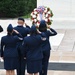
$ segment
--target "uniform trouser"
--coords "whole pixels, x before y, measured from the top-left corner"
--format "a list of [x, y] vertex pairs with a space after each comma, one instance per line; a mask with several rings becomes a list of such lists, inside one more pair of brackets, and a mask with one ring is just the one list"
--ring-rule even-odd
[[41, 70], [40, 75], [47, 75], [48, 66], [50, 54], [50, 50], [48, 51], [44, 51], [43, 53], [42, 66], [42, 72]]
[[20, 57], [18, 66], [17, 71], [17, 75], [25, 75], [25, 71], [26, 63], [26, 59], [21, 58]]

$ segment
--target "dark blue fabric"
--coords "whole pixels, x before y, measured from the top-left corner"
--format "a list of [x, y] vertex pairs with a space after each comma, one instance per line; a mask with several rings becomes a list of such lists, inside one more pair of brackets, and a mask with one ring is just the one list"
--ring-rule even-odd
[[[26, 26], [26, 28], [22, 26], [18, 26], [20, 25], [17, 26], [13, 28], [18, 31], [22, 36], [23, 38], [27, 36], [27, 34], [31, 33], [30, 32], [30, 27], [28, 26]], [[17, 46], [18, 48], [19, 57], [23, 57], [22, 52], [21, 48], [20, 50], [22, 42], [18, 42]], [[13, 35], [16, 35], [16, 33], [13, 33]]]
[[27, 60], [35, 60], [42, 59], [43, 55], [42, 54], [42, 47], [41, 46], [42, 40], [40, 35], [34, 35], [26, 37], [25, 36], [23, 46], [23, 50], [25, 50], [24, 54], [25, 53], [24, 55], [26, 56]]
[[42, 64], [42, 72], [41, 70], [40, 75], [47, 75], [47, 72], [49, 60], [50, 54], [50, 50], [48, 51], [43, 51], [43, 55]]
[[[18, 36], [7, 35], [1, 38], [1, 57], [18, 57], [17, 44], [17, 43], [20, 39], [19, 40]], [[3, 49], [4, 49], [4, 50], [3, 51]]]
[[41, 27], [46, 27], [46, 23], [45, 20], [41, 20], [40, 23], [40, 27], [43, 28]]
[[[25, 73], [26, 61], [23, 56], [22, 54], [23, 50], [22, 52], [21, 47], [22, 42], [18, 42], [17, 47], [18, 47], [19, 59], [19, 64], [17, 70], [17, 75], [25, 75]], [[13, 28], [18, 31], [23, 37], [23, 38], [27, 36], [27, 34], [31, 33], [30, 32], [30, 27], [28, 26], [26, 26], [26, 28], [22, 26], [17, 26]], [[17, 35], [15, 33], [12, 35]]]
[[30, 32], [34, 32], [32, 33], [37, 32], [35, 25], [33, 25], [30, 30]]
[[1, 57], [5, 58], [4, 59], [4, 68], [7, 70], [13, 70], [17, 68], [18, 60], [18, 54], [17, 47], [17, 43], [19, 40], [23, 41], [20, 39], [19, 38], [18, 36], [6, 35], [7, 36], [3, 36], [1, 39]]
[[57, 33], [54, 29], [50, 28], [50, 30], [48, 30], [44, 32], [42, 32], [46, 35], [44, 36], [48, 39], [46, 41], [42, 43], [43, 50], [51, 50], [51, 46], [49, 41], [49, 37], [52, 36], [58, 35], [57, 34]]
[[31, 35], [24, 38], [24, 41], [22, 45], [22, 50], [24, 50], [24, 53], [23, 51], [25, 58], [26, 56], [27, 62], [27, 72], [30, 73], [36, 73], [41, 71], [42, 67], [42, 60], [43, 56], [42, 53], [42, 49], [41, 45], [43, 40], [42, 39], [41, 35], [37, 34], [36, 31], [36, 27], [34, 26], [32, 26], [30, 30], [32, 33]]
[[17, 70], [17, 75], [25, 75], [25, 70], [27, 61], [26, 63], [26, 59], [20, 58], [22, 59], [19, 59]]
[[12, 32], [13, 29], [12, 24], [9, 24], [7, 28], [7, 31]]
[[35, 60], [31, 61], [27, 61], [27, 72], [30, 73], [36, 73], [41, 71], [42, 69], [42, 65], [41, 67], [42, 63], [42, 60], [33, 61]]
[[18, 58], [14, 58], [8, 57], [9, 58], [4, 58], [4, 69], [8, 70], [12, 70], [17, 69], [18, 65]]
[[54, 29], [50, 28], [51, 29], [44, 32], [45, 36], [47, 39], [46, 41], [42, 43], [42, 50], [43, 54], [42, 67], [42, 72], [41, 70], [40, 75], [47, 75], [48, 63], [50, 55], [51, 46], [49, 40], [50, 35], [51, 36], [55, 36], [57, 33]]
[[[28, 35], [30, 31], [30, 27], [28, 25], [26, 28], [22, 26], [17, 26], [13, 28], [18, 31], [23, 37], [27, 36], [27, 33]], [[12, 35], [17, 35], [15, 33]]]

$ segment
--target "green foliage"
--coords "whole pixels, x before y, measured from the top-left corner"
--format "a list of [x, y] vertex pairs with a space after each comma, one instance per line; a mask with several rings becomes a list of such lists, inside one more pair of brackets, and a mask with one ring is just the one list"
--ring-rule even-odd
[[6, 17], [11, 18], [13, 18], [25, 15], [31, 12], [36, 6], [36, 0], [0, 0], [0, 17], [3, 17], [1, 18], [5, 17], [6, 19]]
[[[33, 11], [33, 9], [37, 7], [37, 0], [26, 0], [25, 3], [25, 17], [28, 13], [29, 14]], [[28, 15], [28, 16], [29, 16], [30, 15]]]
[[30, 18], [30, 16], [31, 18], [30, 13], [27, 14], [23, 16], [20, 17], [26, 18]]

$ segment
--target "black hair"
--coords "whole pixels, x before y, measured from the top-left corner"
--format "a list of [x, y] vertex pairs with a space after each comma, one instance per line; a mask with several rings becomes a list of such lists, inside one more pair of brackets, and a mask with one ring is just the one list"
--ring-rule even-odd
[[12, 32], [9, 32], [6, 34], [11, 35], [12, 35]]
[[18, 20], [22, 20], [24, 22], [25, 21], [24, 18], [18, 18]]
[[11, 35], [13, 31], [13, 27], [12, 24], [9, 24], [7, 28], [8, 34], [9, 35]]
[[37, 31], [35, 32], [30, 31], [30, 35], [37, 35], [38, 34]]
[[41, 20], [40, 23], [39, 27], [39, 31], [43, 32], [47, 31], [47, 26], [45, 20]]
[[33, 25], [30, 30], [30, 35], [37, 35], [38, 33], [35, 25]]
[[47, 31], [47, 26], [46, 25], [44, 26], [39, 25], [39, 31], [43, 32]]

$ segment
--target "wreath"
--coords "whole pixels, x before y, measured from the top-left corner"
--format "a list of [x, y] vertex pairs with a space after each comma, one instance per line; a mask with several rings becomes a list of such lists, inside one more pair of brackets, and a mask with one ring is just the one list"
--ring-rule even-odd
[[52, 19], [51, 18], [53, 17], [53, 13], [52, 10], [48, 7], [43, 6], [39, 6], [39, 7], [34, 9], [31, 14], [32, 25], [33, 24], [40, 26], [39, 25], [41, 20], [45, 20], [48, 25], [51, 25], [52, 23]]

